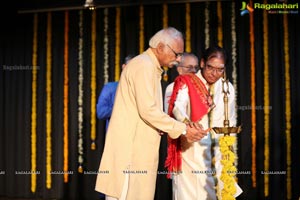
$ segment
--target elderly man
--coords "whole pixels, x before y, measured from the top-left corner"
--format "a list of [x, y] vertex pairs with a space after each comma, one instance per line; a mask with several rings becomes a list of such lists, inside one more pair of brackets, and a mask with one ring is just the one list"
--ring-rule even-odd
[[[208, 48], [204, 53], [200, 62], [201, 69], [195, 74], [187, 74], [178, 77], [175, 81], [173, 92], [170, 99], [169, 114], [180, 121], [195, 121], [205, 128], [218, 127], [223, 126], [224, 116], [224, 107], [222, 87], [222, 78], [224, 74], [227, 60], [227, 55], [225, 50], [218, 46]], [[212, 130], [210, 133], [197, 142], [191, 143], [181, 136], [181, 138], [169, 140], [168, 155], [166, 162], [168, 169], [177, 172], [181, 172], [172, 176], [173, 194], [173, 200], [179, 200], [185, 199], [194, 200], [223, 200], [221, 193], [223, 187], [223, 183], [220, 178], [222, 169], [221, 160], [221, 155], [218, 141], [219, 137]], [[235, 125], [235, 98], [233, 86], [229, 83], [229, 116], [231, 125]], [[236, 198], [242, 191], [235, 182], [236, 191], [235, 196]]]
[[[181, 61], [177, 67], [176, 68], [179, 75], [181, 75], [189, 73], [195, 73], [198, 71], [199, 67], [199, 60], [197, 56], [192, 53], [188, 53], [186, 52], [184, 53], [183, 53]], [[166, 113], [168, 113], [169, 101], [173, 91], [174, 83], [175, 82], [172, 82], [166, 87], [164, 101], [164, 109]]]
[[154, 200], [155, 184], [157, 174], [159, 146], [162, 132], [168, 133], [171, 138], [177, 138], [182, 135], [190, 141], [197, 141], [204, 137], [206, 133], [200, 126], [195, 123], [186, 124], [175, 120], [163, 112], [162, 91], [160, 80], [163, 71], [161, 66], [167, 66], [172, 67], [180, 62], [184, 46], [182, 33], [174, 28], [170, 27], [159, 31], [149, 40], [149, 48], [143, 53], [132, 59], [125, 68], [122, 73], [117, 90], [112, 114], [107, 133], [104, 151], [101, 161], [96, 183], [96, 191], [106, 194], [106, 199], [133, 200], [133, 199]]

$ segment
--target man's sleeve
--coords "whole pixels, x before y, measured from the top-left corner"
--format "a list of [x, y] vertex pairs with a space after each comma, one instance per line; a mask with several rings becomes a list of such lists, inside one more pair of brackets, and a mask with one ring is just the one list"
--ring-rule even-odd
[[144, 121], [154, 127], [164, 132], [168, 133], [171, 138], [178, 138], [186, 128], [185, 124], [177, 121], [165, 113], [163, 111], [159, 105], [157, 105], [156, 98], [158, 91], [154, 89], [154, 85], [157, 84], [161, 87], [159, 83], [155, 83], [156, 80], [153, 75], [155, 72], [152, 66], [144, 66], [137, 70], [135, 75], [131, 78], [135, 92], [135, 96], [138, 110], [139, 114]]

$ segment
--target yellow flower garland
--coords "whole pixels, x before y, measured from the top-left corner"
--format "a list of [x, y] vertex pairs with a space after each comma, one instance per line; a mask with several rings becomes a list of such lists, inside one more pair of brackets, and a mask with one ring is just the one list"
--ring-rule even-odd
[[[251, 119], [252, 127], [251, 131], [252, 147], [252, 183], [253, 187], [256, 187], [256, 109], [255, 111], [256, 106], [255, 97], [256, 99], [255, 86], [255, 59], [254, 40], [255, 42], [254, 33], [254, 17], [252, 12], [249, 13], [250, 17], [250, 54], [251, 60], [250, 58], [251, 72]], [[253, 3], [252, 0], [250, 0], [250, 4], [252, 7]]]
[[[168, 6], [165, 2], [163, 5], [163, 28], [167, 28], [168, 26]], [[168, 80], [168, 76], [167, 71], [168, 73], [168, 68], [167, 66], [163, 66], [164, 71], [163, 76], [163, 80], [167, 82]]]
[[226, 135], [221, 137], [220, 136], [219, 142], [220, 150], [222, 154], [221, 165], [222, 163], [222, 169], [220, 178], [223, 183], [223, 188], [221, 192], [221, 196], [223, 200], [228, 200], [235, 199], [234, 194], [236, 193], [235, 182], [235, 175], [237, 170], [235, 166], [234, 167], [235, 158], [235, 154], [232, 150], [233, 146], [235, 143], [236, 138], [232, 136], [228, 136]]
[[52, 17], [51, 12], [48, 12], [47, 17], [47, 42], [46, 46], [47, 50], [46, 71], [46, 188], [51, 189], [52, 180], [51, 175], [52, 166], [51, 162], [52, 158], [51, 159], [52, 153], [51, 140], [51, 133], [52, 129], [51, 124], [52, 119], [51, 100], [51, 95], [52, 89], [51, 85], [52, 85], [51, 81], [52, 63], [52, 56], [51, 54], [52, 50], [51, 46], [52, 40], [51, 41], [52, 35]]
[[65, 183], [68, 182], [68, 173], [66, 173], [68, 170], [68, 105], [69, 99], [68, 92], [69, 88], [68, 83], [69, 82], [68, 71], [69, 64], [68, 61], [69, 57], [68, 46], [69, 40], [68, 36], [69, 32], [69, 12], [67, 11], [65, 11], [65, 15], [64, 40], [64, 163], [63, 168], [65, 173], [64, 174], [64, 181]]
[[144, 50], [144, 9], [143, 5], [140, 5], [139, 10], [139, 17], [140, 15], [139, 22], [139, 53], [142, 53]]
[[95, 150], [96, 149], [96, 145], [95, 141], [96, 137], [96, 110], [95, 112], [96, 104], [96, 10], [93, 10], [92, 12], [92, 16], [91, 35], [91, 86], [90, 84], [91, 92], [91, 122], [90, 120], [91, 128], [91, 135], [90, 135], [92, 143], [91, 144], [91, 150]]
[[[38, 40], [37, 36], [38, 26], [38, 14], [36, 13], [34, 14], [33, 23], [33, 42], [32, 63], [33, 68], [32, 73], [32, 98], [31, 119], [31, 171], [33, 172], [37, 171], [37, 149], [36, 151], [37, 134], [36, 130], [37, 124], [37, 73], [37, 46]], [[35, 193], [36, 191], [36, 173], [31, 173], [31, 192]]]
[[191, 11], [190, 7], [190, 3], [186, 3], [185, 5], [186, 9], [186, 13], [185, 17], [186, 21], [186, 35], [185, 48], [186, 46], [185, 51], [187, 52], [191, 52], [191, 18], [190, 9]]
[[[267, 12], [263, 12], [263, 38], [264, 44], [263, 48], [264, 60], [264, 171], [269, 171], [269, 158], [270, 160], [269, 153], [269, 123], [270, 119], [269, 114], [269, 103], [270, 105], [269, 92], [270, 88], [269, 87], [269, 62], [268, 45], [269, 47], [268, 40], [268, 21]], [[265, 172], [264, 177], [264, 195], [265, 197], [269, 196], [269, 174]], [[268, 1], [264, 0], [264, 3], [268, 3], [266, 2]]]
[[115, 46], [115, 81], [119, 81], [120, 75], [120, 36], [121, 38], [120, 24], [121, 18], [120, 20], [121, 14], [121, 9], [122, 8], [118, 7], [116, 9], [116, 20], [115, 29], [116, 27], [115, 35], [116, 39]]
[[288, 37], [289, 39], [288, 28], [288, 21], [287, 14], [283, 14], [284, 40], [284, 51], [285, 71], [285, 108], [286, 128], [285, 132], [286, 136], [286, 146], [287, 172], [287, 199], [292, 199], [292, 190], [291, 169], [291, 125], [292, 127], [291, 120], [291, 101], [290, 80], [290, 65], [289, 60], [290, 62], [289, 53], [289, 42]]
[[223, 45], [223, 38], [222, 23], [222, 6], [221, 1], [218, 1], [217, 4], [217, 8], [218, 24], [218, 29], [217, 27], [218, 33], [218, 44], [221, 48]]

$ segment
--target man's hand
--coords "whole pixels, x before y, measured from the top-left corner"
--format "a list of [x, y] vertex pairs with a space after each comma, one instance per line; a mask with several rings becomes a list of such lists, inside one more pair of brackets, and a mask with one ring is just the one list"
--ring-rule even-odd
[[207, 135], [207, 134], [211, 129], [209, 128], [205, 130], [204, 130], [202, 125], [196, 122], [190, 122], [187, 124], [186, 135], [183, 136], [186, 137], [187, 141], [191, 143], [192, 142], [198, 141], [202, 139], [203, 137]]

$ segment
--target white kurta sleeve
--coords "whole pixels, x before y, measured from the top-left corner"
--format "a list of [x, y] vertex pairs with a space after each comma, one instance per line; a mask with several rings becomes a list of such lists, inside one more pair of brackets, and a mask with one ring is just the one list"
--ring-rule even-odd
[[186, 119], [190, 120], [189, 115], [188, 107], [190, 100], [188, 92], [188, 88], [185, 84], [178, 92], [174, 105], [173, 111], [172, 111], [175, 118], [178, 120], [183, 122]]

